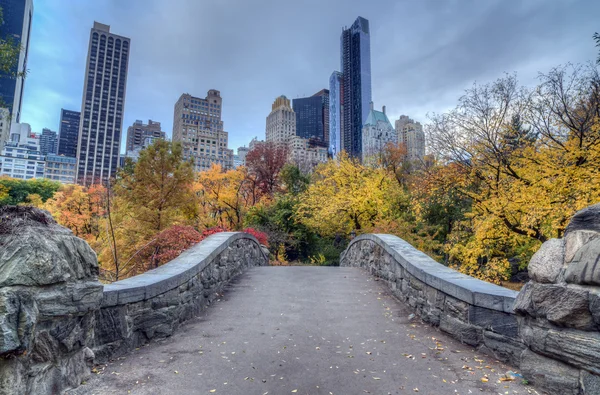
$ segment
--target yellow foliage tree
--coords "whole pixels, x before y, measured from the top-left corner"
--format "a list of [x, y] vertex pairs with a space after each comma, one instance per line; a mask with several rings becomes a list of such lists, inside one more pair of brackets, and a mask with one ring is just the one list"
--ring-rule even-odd
[[198, 221], [199, 228], [205, 228], [217, 226], [233, 230], [242, 230], [245, 215], [250, 207], [254, 205], [256, 193], [255, 189], [255, 183], [248, 179], [247, 171], [245, 167], [224, 171], [220, 165], [213, 164], [209, 170], [199, 173], [194, 188], [198, 201], [199, 210]]
[[388, 217], [394, 208], [394, 201], [401, 193], [397, 182], [383, 169], [366, 167], [342, 154], [338, 160], [332, 160], [317, 167], [313, 177], [314, 182], [310, 184], [307, 190], [301, 195], [297, 213], [299, 220], [307, 226], [326, 236], [332, 236], [338, 233], [347, 234], [354, 230], [360, 233], [369, 231], [374, 226], [378, 219]]

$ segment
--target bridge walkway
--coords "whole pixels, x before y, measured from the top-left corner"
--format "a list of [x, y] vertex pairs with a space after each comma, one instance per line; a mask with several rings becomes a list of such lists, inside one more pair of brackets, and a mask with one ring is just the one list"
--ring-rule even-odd
[[257, 267], [249, 270], [228, 286], [221, 298], [207, 309], [203, 315], [182, 325], [174, 336], [160, 341], [156, 341], [104, 366], [84, 385], [67, 394], [215, 394], [240, 395], [321, 394], [325, 395], [382, 394], [538, 394], [533, 388], [518, 381], [499, 381], [510, 368], [410, 316], [410, 309], [390, 295], [385, 286], [360, 269], [331, 267]]

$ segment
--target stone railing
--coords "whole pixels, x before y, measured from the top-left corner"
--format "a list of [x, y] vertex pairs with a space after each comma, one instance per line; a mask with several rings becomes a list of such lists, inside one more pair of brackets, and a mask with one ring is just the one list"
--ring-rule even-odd
[[395, 296], [409, 304], [422, 319], [467, 344], [478, 347], [520, 368], [524, 378], [549, 394], [564, 395], [600, 395], [600, 203], [580, 211], [571, 219], [563, 239], [552, 239], [544, 243], [528, 264], [530, 280], [519, 293], [461, 274], [438, 263], [395, 235], [367, 234], [353, 240], [341, 257], [341, 265], [362, 267], [386, 282]]
[[519, 338], [517, 318], [513, 310], [513, 305], [517, 296], [517, 292], [470, 277], [440, 264], [398, 237], [386, 234], [366, 234], [355, 238], [341, 256], [340, 265], [361, 267], [387, 283], [393, 294], [413, 308], [418, 316], [426, 322], [438, 327], [443, 331], [471, 346], [480, 347], [497, 358], [517, 365], [521, 354], [525, 347]]
[[158, 268], [137, 276], [113, 283], [105, 286], [101, 306], [96, 313], [95, 335], [93, 347], [97, 362], [101, 362], [124, 353], [147, 342], [152, 338], [170, 336], [180, 323], [197, 315], [218, 297], [224, 285], [248, 267], [268, 264], [268, 258], [256, 239], [247, 233], [237, 232], [223, 232], [212, 235], [200, 243], [192, 247], [170, 262]]
[[213, 301], [228, 282], [248, 267], [268, 264], [268, 259], [255, 237], [245, 233], [217, 233], [195, 245], [167, 264], [138, 276], [104, 286], [98, 280], [99, 270], [95, 253], [85, 241], [74, 236], [69, 230], [58, 225], [47, 212], [29, 207], [2, 207], [0, 211], [0, 393], [9, 395], [24, 394], [58, 394], [69, 388], [76, 387], [89, 376], [93, 363], [117, 356], [154, 338], [171, 335], [183, 321], [195, 316]]

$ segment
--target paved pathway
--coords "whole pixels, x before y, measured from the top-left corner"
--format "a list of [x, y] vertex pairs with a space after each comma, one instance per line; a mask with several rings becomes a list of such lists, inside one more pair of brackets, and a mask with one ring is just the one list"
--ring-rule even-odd
[[171, 338], [153, 343], [105, 366], [84, 385], [68, 394], [214, 394], [239, 395], [322, 394], [326, 395], [381, 394], [537, 394], [534, 389], [519, 382], [500, 382], [500, 377], [511, 368], [475, 351], [416, 319], [409, 320], [410, 310], [390, 295], [382, 284], [360, 269], [319, 267], [257, 267], [249, 270], [227, 288], [225, 294], [200, 317], [185, 324]]

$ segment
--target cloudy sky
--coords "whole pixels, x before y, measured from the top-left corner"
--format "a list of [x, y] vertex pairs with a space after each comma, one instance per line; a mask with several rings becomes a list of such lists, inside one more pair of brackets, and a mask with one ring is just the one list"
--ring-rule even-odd
[[404, 113], [424, 123], [427, 113], [444, 111], [454, 106], [462, 92], [474, 82], [483, 83], [501, 76], [505, 72], [516, 72], [523, 85], [534, 85], [538, 73], [567, 62], [582, 63], [594, 60], [598, 52], [592, 39], [593, 32], [600, 31], [600, 0], [459, 0], [300, 0], [34, 0], [34, 18], [22, 121], [31, 124], [35, 132], [46, 126], [57, 131], [61, 108], [80, 110], [90, 29], [94, 20], [111, 25], [111, 32], [132, 38], [123, 131], [137, 119], [160, 121], [166, 133], [171, 134], [174, 103], [183, 92], [203, 97], [209, 89], [219, 89], [223, 98], [223, 118], [232, 149], [247, 144], [255, 136], [264, 139], [265, 121], [275, 97], [284, 94], [290, 98], [307, 96], [327, 87], [331, 71], [339, 69], [339, 38], [342, 27], [351, 25], [358, 15], [370, 20], [373, 98], [376, 108], [386, 104], [391, 121]]

